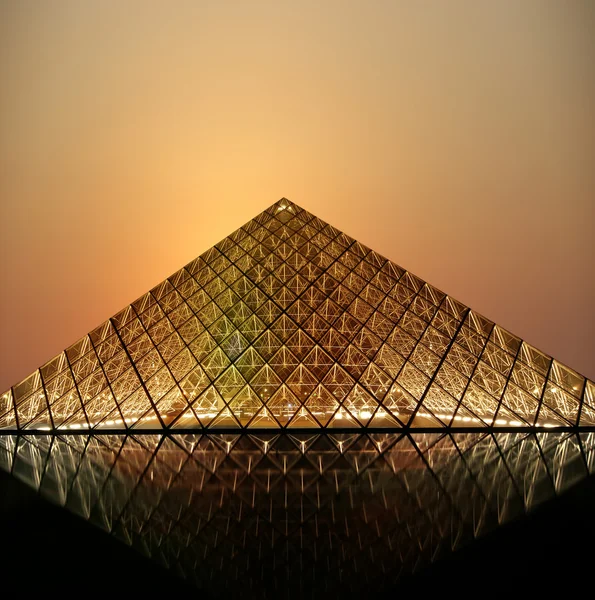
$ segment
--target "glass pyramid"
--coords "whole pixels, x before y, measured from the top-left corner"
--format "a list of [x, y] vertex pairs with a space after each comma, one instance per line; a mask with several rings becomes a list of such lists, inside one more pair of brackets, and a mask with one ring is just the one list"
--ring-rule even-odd
[[214, 594], [276, 593], [290, 582], [297, 598], [307, 589], [330, 592], [380, 589], [404, 574], [559, 493], [595, 470], [595, 384], [337, 229], [283, 198], [0, 396], [0, 466], [50, 499], [100, 526]]

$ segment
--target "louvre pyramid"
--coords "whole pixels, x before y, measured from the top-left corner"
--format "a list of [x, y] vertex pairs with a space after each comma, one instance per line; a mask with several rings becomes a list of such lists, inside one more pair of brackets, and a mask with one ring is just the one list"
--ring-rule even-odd
[[104, 528], [203, 588], [223, 594], [256, 591], [264, 580], [271, 595], [288, 581], [298, 582], [297, 596], [308, 582], [322, 593], [377, 587], [526, 511], [592, 473], [595, 468], [595, 384], [379, 254], [283, 198], [41, 367], [0, 397], [0, 466], [61, 505]]

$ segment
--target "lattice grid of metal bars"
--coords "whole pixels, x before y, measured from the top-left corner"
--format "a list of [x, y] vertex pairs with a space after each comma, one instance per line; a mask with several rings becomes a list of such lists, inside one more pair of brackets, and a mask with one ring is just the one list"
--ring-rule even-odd
[[383, 589], [404, 573], [488, 531], [561, 492], [595, 470], [595, 433], [539, 432], [395, 433], [223, 433], [5, 435], [0, 438], [0, 465], [42, 493], [216, 595], [250, 595], [264, 588], [272, 594], [290, 583], [297, 594], [314, 589], [321, 593]]
[[0, 398], [0, 427], [4, 429], [129, 429], [150, 428], [374, 427], [511, 426], [566, 426], [595, 425], [595, 385], [468, 308], [288, 201], [280, 201], [66, 350]]
[[[364, 581], [382, 572], [387, 578], [520, 512], [592, 472], [595, 423], [595, 384], [286, 199], [282, 199], [0, 396], [0, 446], [2, 466], [48, 496], [201, 582], [215, 571], [225, 572], [230, 585], [248, 571], [250, 539], [279, 550], [279, 539], [287, 542], [286, 564], [320, 567], [321, 555], [327, 554], [327, 587], [366, 564]], [[355, 494], [360, 501], [335, 506], [344, 493]], [[289, 547], [300, 549], [297, 563], [290, 556]], [[363, 559], [364, 546], [369, 554], [381, 561]], [[328, 544], [318, 528], [328, 529]]]

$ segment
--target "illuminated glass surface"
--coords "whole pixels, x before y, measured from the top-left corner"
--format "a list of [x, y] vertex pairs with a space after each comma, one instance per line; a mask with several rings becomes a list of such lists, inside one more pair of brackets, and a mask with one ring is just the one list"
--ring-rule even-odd
[[94, 522], [205, 588], [254, 592], [266, 577], [271, 591], [291, 579], [296, 586], [318, 585], [323, 592], [381, 585], [529, 509], [594, 471], [595, 384], [432, 286], [284, 198], [58, 355], [0, 397], [0, 465], [57, 503]]

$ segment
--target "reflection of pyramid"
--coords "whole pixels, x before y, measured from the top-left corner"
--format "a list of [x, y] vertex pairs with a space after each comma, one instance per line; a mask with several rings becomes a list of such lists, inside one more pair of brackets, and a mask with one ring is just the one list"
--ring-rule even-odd
[[[59, 503], [93, 521], [206, 587], [217, 571], [229, 590], [262, 580], [262, 568], [278, 583], [291, 579], [314, 584], [322, 577], [327, 590], [377, 583], [522, 512], [595, 470], [595, 385], [493, 323], [284, 198], [100, 326], [0, 397], [0, 465]], [[250, 556], [268, 556], [266, 567]]]

